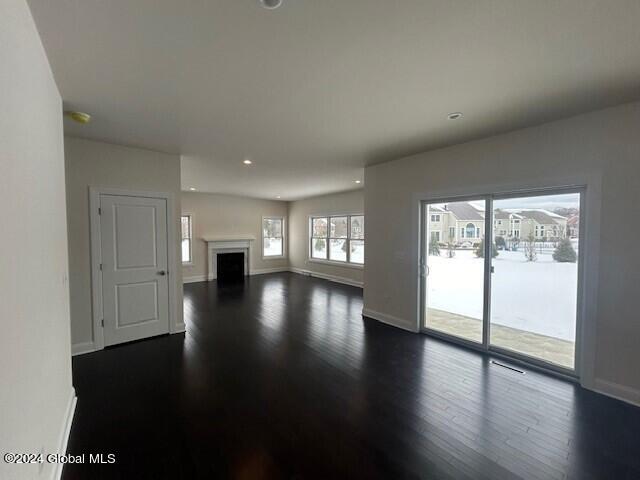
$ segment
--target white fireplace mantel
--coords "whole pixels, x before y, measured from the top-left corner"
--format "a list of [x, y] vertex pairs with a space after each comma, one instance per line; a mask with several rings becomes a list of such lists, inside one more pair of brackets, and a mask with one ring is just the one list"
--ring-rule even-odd
[[203, 238], [207, 245], [208, 259], [208, 280], [213, 280], [217, 278], [217, 255], [220, 253], [244, 253], [244, 276], [250, 275], [249, 270], [251, 251], [251, 246], [253, 241], [255, 241], [255, 237], [250, 235], [235, 235], [231, 236], [212, 236]]

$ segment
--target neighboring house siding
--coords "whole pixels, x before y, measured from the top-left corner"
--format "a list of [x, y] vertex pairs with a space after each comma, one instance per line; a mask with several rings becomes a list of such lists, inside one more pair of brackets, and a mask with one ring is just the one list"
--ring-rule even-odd
[[[504, 210], [496, 210], [493, 221], [494, 237], [502, 237], [508, 240], [520, 239], [525, 241], [531, 234], [537, 241], [552, 241], [569, 235], [573, 236], [577, 235], [577, 221], [572, 221], [576, 226], [575, 230], [572, 230], [572, 225], [568, 225], [568, 219], [550, 211], [542, 210], [524, 210], [520, 211]], [[429, 215], [429, 224], [431, 235], [441, 242], [446, 243], [453, 239], [454, 243], [461, 244], [466, 242], [477, 243], [485, 236], [485, 227], [484, 212], [477, 209], [468, 202], [457, 202], [449, 205], [449, 208], [437, 207], [431, 207]]]

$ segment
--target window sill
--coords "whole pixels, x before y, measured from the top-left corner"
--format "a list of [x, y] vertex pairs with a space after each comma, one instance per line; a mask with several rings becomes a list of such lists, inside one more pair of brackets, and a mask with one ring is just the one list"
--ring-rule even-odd
[[182, 262], [182, 266], [187, 267], [192, 266], [195, 264], [192, 261], [190, 262]]
[[270, 256], [264, 256], [263, 254], [262, 259], [263, 260], [277, 260], [286, 259], [287, 257], [286, 255]]
[[312, 258], [308, 258], [308, 263], [315, 263], [342, 267], [362, 270], [364, 268], [364, 264], [360, 264], [343, 262], [337, 261], [327, 260]]

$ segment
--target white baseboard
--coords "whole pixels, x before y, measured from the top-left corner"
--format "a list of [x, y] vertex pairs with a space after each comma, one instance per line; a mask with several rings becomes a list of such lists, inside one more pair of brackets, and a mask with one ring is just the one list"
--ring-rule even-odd
[[[61, 430], [59, 436], [57, 454], [64, 455], [66, 454], [70, 432], [74, 417], [77, 402], [77, 398], [75, 394], [75, 390], [72, 386]], [[63, 463], [56, 463], [51, 476], [52, 480], [61, 480], [64, 465]]]
[[419, 331], [411, 324], [405, 320], [398, 317], [393, 316], [372, 310], [371, 309], [363, 308], [362, 313], [363, 316], [368, 317], [386, 324], [392, 326], [415, 333]]
[[[272, 268], [267, 268], [250, 270], [249, 275], [251, 276], [265, 274], [283, 272], [289, 271], [289, 267], [274, 267]], [[216, 279], [211, 275], [199, 275], [197, 276], [183, 277], [183, 284], [194, 283], [198, 282], [211, 281]]]
[[183, 284], [193, 283], [207, 281], [208, 279], [207, 275], [199, 275], [195, 276], [183, 277]]
[[617, 399], [635, 406], [640, 407], [640, 390], [616, 383], [596, 378], [594, 382], [594, 386], [593, 390], [597, 392]]
[[174, 327], [173, 331], [170, 332], [170, 334], [175, 334], [182, 333], [186, 331], [186, 324], [184, 323], [180, 323], [182, 324], [176, 324]]
[[286, 272], [290, 271], [288, 267], [273, 267], [271, 268], [256, 269], [251, 271], [250, 270], [250, 275], [257, 275], [273, 273]]
[[360, 288], [363, 288], [363, 282], [356, 281], [345, 277], [338, 276], [326, 274], [321, 273], [309, 270], [297, 268], [298, 267], [289, 267], [288, 271], [295, 273], [314, 277], [334, 282], [348, 285]]
[[96, 351], [95, 345], [91, 340], [90, 342], [86, 342], [75, 344], [72, 345], [72, 354], [73, 356], [78, 355], [89, 353]]

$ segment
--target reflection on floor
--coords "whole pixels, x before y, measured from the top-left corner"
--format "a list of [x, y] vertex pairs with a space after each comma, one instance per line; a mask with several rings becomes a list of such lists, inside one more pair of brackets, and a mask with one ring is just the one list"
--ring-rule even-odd
[[[494, 323], [491, 327], [491, 344], [547, 361], [570, 369], [574, 369], [575, 343], [547, 336], [499, 325]], [[430, 308], [428, 312], [428, 327], [442, 332], [477, 342], [482, 342], [482, 321], [478, 319]]]
[[64, 479], [370, 479], [621, 479], [640, 478], [640, 409], [582, 389], [574, 384], [529, 371], [523, 375], [491, 364], [488, 356], [361, 317], [362, 290], [288, 272], [250, 277], [244, 284], [223, 287], [209, 281], [184, 286], [187, 334], [165, 336], [72, 358], [78, 403], [69, 443], [69, 454], [115, 453], [115, 465], [71, 464], [64, 466]]

